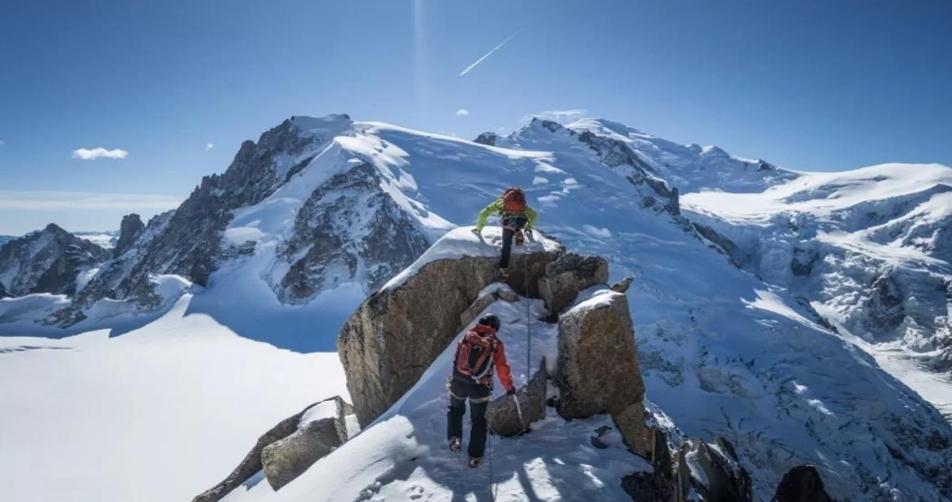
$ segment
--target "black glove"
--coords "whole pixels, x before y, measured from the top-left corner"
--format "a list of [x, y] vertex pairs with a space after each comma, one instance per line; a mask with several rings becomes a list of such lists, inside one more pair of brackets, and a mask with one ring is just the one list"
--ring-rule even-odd
[[516, 390], [514, 388], [512, 389], [507, 390], [506, 394], [509, 395], [514, 395], [516, 394]]

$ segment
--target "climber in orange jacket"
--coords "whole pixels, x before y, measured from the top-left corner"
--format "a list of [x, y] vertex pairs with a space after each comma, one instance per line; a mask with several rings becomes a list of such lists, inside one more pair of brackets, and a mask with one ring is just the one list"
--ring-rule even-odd
[[456, 452], [461, 451], [462, 420], [465, 410], [465, 401], [469, 400], [472, 425], [468, 450], [470, 467], [476, 467], [480, 464], [485, 448], [487, 429], [485, 414], [492, 392], [493, 372], [496, 368], [498, 378], [508, 394], [515, 394], [510, 368], [506, 358], [504, 344], [496, 335], [500, 327], [500, 319], [492, 313], [480, 318], [477, 325], [467, 332], [458, 345], [454, 359], [454, 366], [449, 385], [450, 403], [447, 415], [447, 434], [450, 450]]

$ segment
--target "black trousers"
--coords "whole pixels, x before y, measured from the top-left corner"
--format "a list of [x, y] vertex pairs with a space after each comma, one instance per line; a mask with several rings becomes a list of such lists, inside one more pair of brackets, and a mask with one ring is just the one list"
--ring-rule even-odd
[[503, 239], [502, 250], [499, 262], [499, 268], [504, 269], [508, 268], [509, 264], [513, 239], [516, 231], [524, 228], [528, 222], [527, 218], [520, 216], [506, 216], [502, 217], [503, 231], [502, 235]]
[[491, 392], [489, 387], [473, 382], [462, 382], [454, 378], [450, 385], [450, 402], [447, 414], [447, 439], [462, 437], [462, 423], [467, 398], [469, 401], [471, 425], [470, 438], [468, 445], [468, 453], [470, 457], [481, 458], [484, 454], [487, 435], [487, 423], [485, 415]]

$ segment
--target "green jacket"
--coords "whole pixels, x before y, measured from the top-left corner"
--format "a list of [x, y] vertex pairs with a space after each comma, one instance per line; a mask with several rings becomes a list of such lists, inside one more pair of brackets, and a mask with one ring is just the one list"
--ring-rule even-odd
[[[501, 198], [498, 198], [485, 207], [479, 214], [476, 225], [476, 230], [481, 231], [486, 224], [490, 216], [494, 214], [500, 215], [504, 215], [503, 202]], [[534, 210], [527, 206], [522, 212], [522, 215], [528, 219], [526, 229], [532, 229], [534, 226], [538, 215]]]

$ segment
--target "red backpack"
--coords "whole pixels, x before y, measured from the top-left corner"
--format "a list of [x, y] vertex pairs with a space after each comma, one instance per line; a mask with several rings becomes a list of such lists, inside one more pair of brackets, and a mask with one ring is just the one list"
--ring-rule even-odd
[[481, 383], [485, 383], [487, 377], [492, 378], [493, 355], [496, 349], [496, 341], [494, 331], [487, 326], [477, 325], [465, 335], [459, 343], [456, 355], [454, 371], [456, 375]]
[[506, 213], [521, 213], [527, 208], [526, 199], [523, 190], [517, 187], [511, 187], [506, 189], [502, 196], [503, 208]]

